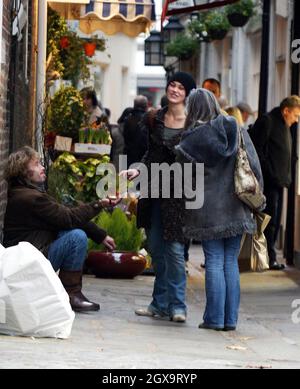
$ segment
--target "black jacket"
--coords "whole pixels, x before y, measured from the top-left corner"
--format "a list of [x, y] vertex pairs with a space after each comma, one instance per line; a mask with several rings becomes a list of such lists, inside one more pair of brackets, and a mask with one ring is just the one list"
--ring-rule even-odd
[[290, 130], [286, 124], [279, 107], [273, 109], [270, 113], [264, 115], [258, 119], [249, 131], [249, 134], [257, 151], [260, 161], [265, 182], [282, 187], [289, 187], [292, 181], [291, 170], [292, 140]]
[[132, 164], [136, 162], [140, 162], [142, 158], [147, 150], [147, 134], [143, 131], [144, 127], [140, 126], [140, 121], [141, 121], [146, 112], [140, 109], [133, 109], [129, 115], [126, 118], [123, 125], [123, 133], [125, 146], [124, 150], [127, 157], [128, 168]]
[[[181, 138], [181, 134], [175, 135], [170, 141], [163, 141], [164, 117], [167, 107], [160, 110], [153, 115], [153, 113], [147, 113], [142, 120], [143, 131], [148, 134], [148, 149], [141, 162], [145, 164], [148, 168], [149, 190], [149, 198], [140, 199], [138, 203], [137, 223], [138, 227], [151, 228], [151, 213], [152, 201], [150, 197], [151, 171], [151, 163], [157, 163], [159, 164], [166, 163], [171, 166], [176, 160], [175, 147], [179, 142]], [[163, 230], [163, 239], [170, 241], [175, 241], [183, 243], [185, 241], [183, 232], [185, 203], [183, 198], [172, 198], [173, 189], [172, 178], [171, 174], [171, 189], [170, 187], [171, 198], [160, 198], [160, 202]], [[161, 194], [162, 189], [160, 184], [159, 190]]]
[[57, 237], [59, 231], [78, 228], [84, 230], [89, 238], [93, 240], [97, 243], [101, 243], [106, 237], [106, 232], [89, 221], [94, 217], [102, 210], [97, 201], [90, 204], [85, 204], [70, 208], [60, 204], [53, 198], [33, 185], [26, 183], [21, 180], [16, 180], [10, 184], [8, 195], [8, 199], [4, 223], [4, 246], [7, 247], [15, 245], [22, 241], [27, 241], [33, 245], [47, 256], [49, 246]]

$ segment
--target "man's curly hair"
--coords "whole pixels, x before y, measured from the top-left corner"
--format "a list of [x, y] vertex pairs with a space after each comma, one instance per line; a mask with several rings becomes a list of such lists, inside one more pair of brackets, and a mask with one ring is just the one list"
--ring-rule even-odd
[[25, 178], [27, 173], [27, 167], [29, 162], [34, 159], [39, 159], [40, 157], [37, 151], [32, 148], [28, 146], [25, 146], [14, 152], [9, 156], [6, 168], [5, 175], [6, 180], [9, 181], [13, 178]]

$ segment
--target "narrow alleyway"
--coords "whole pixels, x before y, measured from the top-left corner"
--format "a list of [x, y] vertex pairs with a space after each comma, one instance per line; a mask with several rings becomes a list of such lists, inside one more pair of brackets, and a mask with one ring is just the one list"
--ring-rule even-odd
[[202, 317], [204, 306], [204, 271], [200, 269], [202, 251], [199, 245], [191, 248], [191, 260], [189, 264], [188, 298], [189, 314], [187, 323], [182, 325], [160, 320], [137, 317], [133, 312], [136, 307], [145, 306], [149, 301], [152, 289], [153, 276], [140, 276], [133, 280], [107, 280], [86, 276], [84, 280], [84, 289], [88, 297], [101, 303], [101, 311], [97, 313], [77, 315], [73, 326], [72, 337], [68, 340], [40, 339], [0, 336], [0, 368], [166, 368], [300, 368], [300, 324], [292, 324], [292, 301], [300, 298], [300, 272], [291, 268], [283, 272], [269, 272], [261, 274], [245, 273], [241, 275], [242, 291], [240, 322], [237, 332], [231, 333], [206, 331], [197, 329]]

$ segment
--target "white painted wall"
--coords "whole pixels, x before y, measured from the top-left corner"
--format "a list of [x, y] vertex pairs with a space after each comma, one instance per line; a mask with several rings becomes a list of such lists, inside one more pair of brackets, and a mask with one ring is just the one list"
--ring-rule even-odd
[[[106, 39], [106, 50], [103, 52], [96, 51], [96, 55], [92, 57], [93, 64], [91, 67], [91, 78], [86, 84], [80, 83], [79, 88], [86, 86], [93, 86], [101, 100], [101, 104], [105, 107], [111, 109], [111, 122], [116, 123], [121, 114], [126, 107], [133, 105], [133, 100], [136, 95], [137, 85], [137, 75], [135, 66], [137, 51], [137, 39], [128, 37], [127, 35], [119, 33], [112, 36], [108, 36], [99, 31], [93, 34]], [[76, 22], [69, 22], [71, 28], [77, 32], [79, 36], [86, 37], [77, 27]]]

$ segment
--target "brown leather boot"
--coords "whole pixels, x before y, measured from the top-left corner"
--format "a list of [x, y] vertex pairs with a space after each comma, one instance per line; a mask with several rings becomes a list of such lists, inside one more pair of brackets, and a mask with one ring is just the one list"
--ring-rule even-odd
[[72, 271], [60, 270], [59, 277], [63, 285], [69, 296], [70, 300], [70, 304], [73, 310], [77, 312], [81, 312], [96, 311], [100, 310], [100, 305], [96, 303], [90, 301], [83, 295], [81, 291], [82, 287], [82, 271]]

